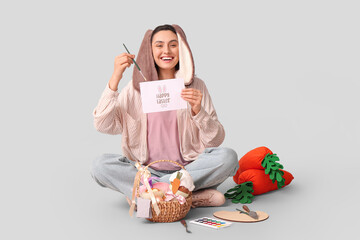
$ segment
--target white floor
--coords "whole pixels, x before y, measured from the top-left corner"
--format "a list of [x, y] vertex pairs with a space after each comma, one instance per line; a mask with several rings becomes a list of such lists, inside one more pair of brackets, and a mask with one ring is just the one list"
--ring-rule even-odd
[[[205, 236], [211, 239], [240, 236], [244, 238], [262, 239], [267, 237], [274, 239], [312, 239], [323, 237], [347, 238], [357, 233], [357, 223], [359, 211], [359, 200], [358, 187], [360, 182], [358, 177], [359, 165], [353, 166], [341, 166], [323, 167], [326, 162], [337, 162], [324, 154], [323, 159], [314, 161], [311, 167], [301, 164], [301, 159], [296, 159], [298, 164], [286, 169], [294, 174], [295, 179], [290, 185], [280, 190], [257, 196], [252, 203], [248, 205], [251, 209], [265, 211], [270, 215], [269, 219], [263, 222], [255, 223], [234, 223], [231, 227], [220, 230], [214, 230], [195, 225], [188, 225], [193, 234], [187, 234], [180, 222], [170, 223], [151, 223], [146, 220], [128, 217], [128, 204], [121, 195], [111, 190], [99, 187], [90, 177], [87, 166], [91, 161], [80, 157], [65, 161], [60, 157], [53, 160], [64, 163], [52, 166], [51, 172], [34, 175], [24, 169], [19, 171], [26, 174], [27, 180], [19, 185], [4, 184], [3, 188], [7, 194], [2, 196], [2, 235], [8, 237], [2, 239], [22, 239], [26, 238], [37, 239], [119, 239], [125, 235], [140, 239], [150, 236], [167, 235], [176, 235], [175, 240], [186, 236], [190, 239]], [[203, 208], [191, 209], [185, 220], [206, 216], [211, 217], [214, 212], [220, 210], [234, 210], [240, 206], [228, 201], [224, 206], [216, 208]], [[235, 185], [230, 178], [218, 188], [223, 192]], [[287, 161], [282, 161], [285, 166]]]

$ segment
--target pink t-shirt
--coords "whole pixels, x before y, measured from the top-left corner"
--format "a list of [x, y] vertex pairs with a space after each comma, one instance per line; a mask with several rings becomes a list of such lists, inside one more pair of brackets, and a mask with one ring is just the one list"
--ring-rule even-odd
[[[148, 159], [145, 165], [157, 160], [171, 160], [177, 162], [181, 165], [185, 165], [189, 163], [189, 162], [183, 160], [182, 156], [180, 152], [180, 145], [178, 132], [177, 119], [177, 114], [176, 110], [172, 110], [174, 111], [170, 111], [151, 113], [147, 113], [147, 134], [148, 154]], [[151, 165], [150, 167], [157, 170], [178, 170], [181, 168], [175, 164], [168, 162], [161, 162]]]

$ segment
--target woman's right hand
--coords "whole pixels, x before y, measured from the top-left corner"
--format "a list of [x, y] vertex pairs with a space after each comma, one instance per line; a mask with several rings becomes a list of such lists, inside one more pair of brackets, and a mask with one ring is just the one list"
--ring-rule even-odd
[[130, 67], [133, 62], [134, 57], [135, 59], [135, 55], [130, 54], [126, 53], [123, 53], [115, 57], [114, 64], [114, 71], [111, 78], [109, 82], [109, 87], [114, 91], [116, 91], [118, 87], [118, 85], [126, 68]]

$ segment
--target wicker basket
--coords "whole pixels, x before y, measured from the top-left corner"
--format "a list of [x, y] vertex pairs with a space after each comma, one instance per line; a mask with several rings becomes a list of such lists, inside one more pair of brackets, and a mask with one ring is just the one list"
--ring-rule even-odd
[[[147, 220], [154, 222], [174, 222], [180, 220], [185, 217], [190, 210], [191, 209], [192, 199], [192, 194], [191, 191], [189, 195], [186, 199], [186, 203], [181, 204], [177, 201], [171, 201], [167, 202], [163, 201], [158, 202], [157, 204], [160, 210], [160, 211], [159, 215], [156, 215], [156, 213], [151, 203], [152, 218], [147, 218]], [[183, 166], [176, 162], [169, 160], [159, 160], [150, 163], [145, 167], [147, 168], [153, 164], [160, 162], [170, 162], [175, 164], [179, 166], [183, 169], [186, 170]], [[137, 197], [139, 197], [139, 193], [138, 188], [139, 190], [139, 184], [137, 187]]]

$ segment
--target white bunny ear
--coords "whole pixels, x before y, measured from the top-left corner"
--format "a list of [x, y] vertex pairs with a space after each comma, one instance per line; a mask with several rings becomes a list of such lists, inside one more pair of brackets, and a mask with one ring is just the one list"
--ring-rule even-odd
[[175, 76], [176, 78], [180, 78], [184, 80], [184, 84], [187, 86], [191, 84], [193, 80], [195, 72], [194, 62], [192, 54], [186, 38], [185, 34], [181, 28], [177, 25], [173, 25], [175, 28], [177, 32], [178, 39], [179, 45], [179, 69], [176, 73]]
[[159, 93], [163, 92], [162, 91], [161, 86], [159, 84], [158, 89]]
[[163, 85], [163, 91], [165, 94], [166, 90], [166, 85]]

